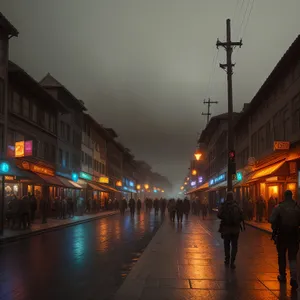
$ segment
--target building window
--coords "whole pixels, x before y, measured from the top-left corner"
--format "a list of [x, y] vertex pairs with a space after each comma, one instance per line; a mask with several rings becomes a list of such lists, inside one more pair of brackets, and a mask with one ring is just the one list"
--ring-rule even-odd
[[49, 117], [49, 130], [53, 133], [55, 133], [55, 128], [56, 120], [55, 116], [51, 115]]
[[37, 106], [34, 104], [32, 104], [32, 109], [31, 118], [33, 122], [37, 122]]
[[13, 112], [17, 114], [21, 114], [21, 99], [20, 95], [16, 92], [13, 92]]
[[69, 152], [66, 152], [65, 161], [65, 165], [68, 169], [69, 165]]
[[59, 149], [59, 165], [62, 166], [63, 162], [63, 153], [62, 149]]
[[45, 111], [45, 115], [44, 118], [45, 116], [44, 121], [44, 127], [47, 129], [49, 129], [50, 119], [50, 117], [48, 113], [46, 112]]
[[67, 141], [70, 141], [70, 125], [66, 125], [66, 135]]
[[23, 107], [23, 116], [27, 118], [29, 118], [30, 111], [29, 110], [29, 101], [28, 99], [24, 97], [22, 102], [23, 106], [22, 109]]
[[61, 138], [65, 138], [65, 124], [62, 120], [60, 123], [60, 130]]

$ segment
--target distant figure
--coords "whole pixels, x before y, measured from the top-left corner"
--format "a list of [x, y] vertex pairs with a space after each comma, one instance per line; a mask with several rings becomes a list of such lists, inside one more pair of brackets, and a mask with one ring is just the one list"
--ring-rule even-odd
[[155, 212], [155, 215], [158, 215], [159, 207], [159, 201], [157, 198], [154, 200], [154, 204], [153, 204]]
[[30, 194], [29, 192], [28, 195], [28, 196], [30, 200], [30, 204], [31, 218], [31, 222], [34, 222], [35, 218], [35, 214], [37, 209], [37, 200], [35, 196]]
[[124, 198], [121, 200], [120, 209], [121, 216], [124, 216], [125, 212], [125, 211], [127, 208], [127, 202], [125, 198]]
[[134, 217], [135, 211], [135, 201], [132, 197], [129, 201], [129, 205], [131, 217]]
[[201, 205], [202, 215], [202, 219], [205, 220], [207, 216], [208, 210], [208, 203], [207, 198], [204, 198]]
[[270, 223], [270, 219], [272, 212], [276, 205], [276, 201], [274, 197], [272, 195], [268, 201], [268, 220]]
[[176, 203], [176, 210], [177, 216], [177, 220], [178, 224], [180, 222], [182, 223], [183, 218], [183, 214], [184, 210], [183, 201], [180, 199], [178, 199]]
[[170, 220], [171, 222], [175, 222], [176, 206], [175, 199], [170, 199], [168, 203], [168, 208]]
[[193, 200], [192, 205], [192, 214], [195, 215], [196, 215], [196, 204], [195, 200]]
[[183, 208], [185, 216], [185, 219], [188, 220], [188, 218], [190, 211], [190, 202], [187, 197], [186, 199], [185, 197], [183, 204]]
[[260, 196], [258, 200], [256, 205], [257, 215], [257, 220], [258, 222], [262, 222], [263, 220], [263, 218], [265, 211], [266, 206], [265, 203], [263, 196]]
[[160, 204], [161, 216], [164, 217], [165, 216], [166, 204], [166, 199], [162, 199], [160, 200]]
[[137, 214], [140, 214], [141, 206], [142, 206], [141, 201], [139, 198], [137, 201]]

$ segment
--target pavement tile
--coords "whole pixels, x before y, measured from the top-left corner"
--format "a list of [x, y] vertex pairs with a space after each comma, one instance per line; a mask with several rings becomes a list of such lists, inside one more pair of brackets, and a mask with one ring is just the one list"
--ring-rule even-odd
[[191, 287], [194, 289], [198, 289], [215, 290], [220, 290], [225, 289], [225, 281], [209, 280], [190, 280], [191, 284]]
[[168, 278], [164, 279], [160, 279], [159, 282], [159, 287], [165, 288], [168, 287], [170, 288], [187, 289], [191, 288], [189, 280], [175, 279], [171, 278]]

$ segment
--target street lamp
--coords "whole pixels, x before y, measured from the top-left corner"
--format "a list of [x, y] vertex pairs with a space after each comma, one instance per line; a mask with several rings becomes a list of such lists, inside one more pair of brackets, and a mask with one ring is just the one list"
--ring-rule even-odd
[[180, 189], [183, 190], [184, 189], [184, 185], [183, 187], [182, 185]]
[[197, 150], [194, 154], [195, 157], [198, 162], [201, 158], [202, 156], [202, 154], [198, 148]]
[[137, 190], [140, 190], [141, 189], [141, 185], [139, 184], [136, 186]]
[[197, 175], [197, 170], [193, 169], [195, 170], [192, 170], [192, 174], [193, 176]]
[[147, 191], [149, 189], [149, 185], [147, 184], [144, 185], [144, 186]]

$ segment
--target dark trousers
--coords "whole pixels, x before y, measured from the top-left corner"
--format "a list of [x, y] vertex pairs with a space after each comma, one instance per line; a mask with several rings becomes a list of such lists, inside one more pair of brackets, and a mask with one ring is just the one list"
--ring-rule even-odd
[[298, 240], [296, 236], [293, 238], [292, 237], [287, 239], [284, 237], [280, 237], [279, 235], [277, 242], [278, 261], [279, 269], [279, 274], [285, 277], [286, 275], [286, 253], [288, 253], [288, 258], [290, 266], [290, 268], [291, 278], [296, 279], [297, 279], [297, 254], [299, 249], [299, 245]]
[[133, 208], [130, 209], [131, 216], [134, 216], [135, 213], [135, 209]]
[[178, 221], [182, 222], [183, 218], [183, 212], [181, 212], [177, 211], [177, 221], [180, 222]]
[[189, 213], [185, 213], [185, 217], [187, 221], [188, 219]]
[[239, 234], [225, 234], [223, 235], [224, 241], [225, 261], [229, 263], [231, 258], [231, 263], [235, 263], [233, 262], [235, 261], [238, 249], [238, 242]]
[[171, 211], [170, 214], [171, 221], [174, 222], [175, 220], [175, 211]]

